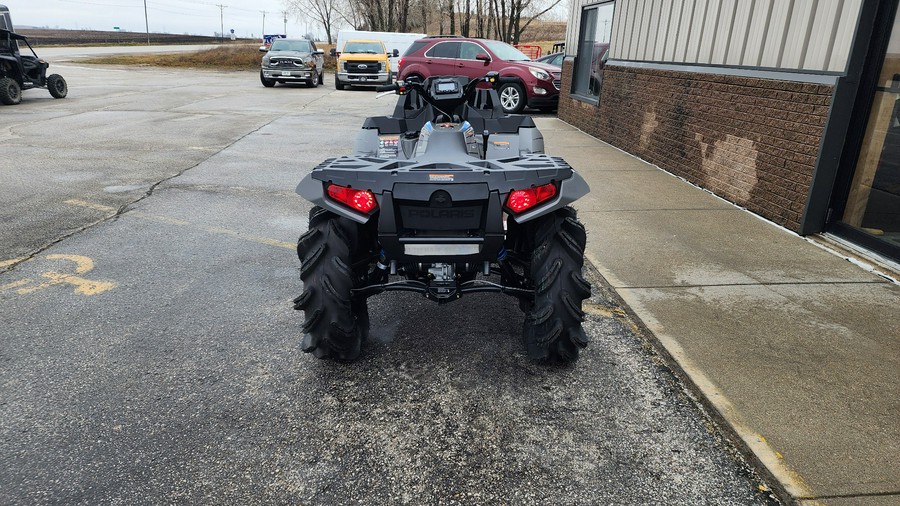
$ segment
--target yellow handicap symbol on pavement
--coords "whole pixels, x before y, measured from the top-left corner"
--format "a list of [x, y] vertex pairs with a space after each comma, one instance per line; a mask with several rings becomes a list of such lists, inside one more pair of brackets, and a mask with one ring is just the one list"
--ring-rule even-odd
[[[33, 284], [33, 280], [25, 279], [6, 284], [0, 286], [0, 291], [15, 289], [18, 294], [27, 294], [59, 285], [69, 285], [73, 287], [76, 294], [85, 295], [96, 295], [110, 290], [117, 285], [112, 281], [98, 281], [87, 279], [80, 276], [91, 271], [94, 267], [94, 261], [86, 256], [53, 254], [44, 257], [49, 260], [64, 260], [74, 264], [74, 272], [63, 272], [54, 270], [43, 272], [40, 277], [47, 280], [37, 284]], [[18, 259], [0, 262], [0, 267], [16, 263]]]

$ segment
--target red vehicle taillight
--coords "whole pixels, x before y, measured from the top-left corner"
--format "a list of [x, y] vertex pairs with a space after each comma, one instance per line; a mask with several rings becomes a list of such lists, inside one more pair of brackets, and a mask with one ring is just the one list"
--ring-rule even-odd
[[506, 203], [506, 207], [515, 214], [519, 214], [533, 207], [554, 197], [557, 193], [557, 189], [555, 183], [550, 183], [537, 187], [512, 191], [508, 196]]
[[327, 193], [330, 198], [355, 210], [367, 214], [378, 207], [374, 194], [370, 191], [366, 190], [358, 190], [333, 184], [330, 184], [327, 189]]
[[402, 67], [404, 64], [404, 58], [402, 57], [401, 56], [398, 60], [398, 74], [399, 72], [399, 71]]

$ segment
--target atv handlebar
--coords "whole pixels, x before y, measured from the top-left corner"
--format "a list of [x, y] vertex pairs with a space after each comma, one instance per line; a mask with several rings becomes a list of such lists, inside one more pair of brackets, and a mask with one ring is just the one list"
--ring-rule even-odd
[[377, 92], [381, 92], [396, 91], [401, 89], [401, 87], [398, 83], [394, 83], [392, 84], [384, 85], [376, 87], [375, 91]]
[[[377, 87], [375, 92], [384, 92], [395, 91], [399, 94], [404, 94], [410, 90], [416, 90], [425, 101], [436, 106], [437, 99], [429, 92], [430, 82], [434, 79], [454, 76], [434, 76], [421, 81], [417, 79], [406, 81], [398, 81], [395, 83]], [[461, 100], [465, 101], [469, 99], [476, 89], [478, 84], [486, 81], [495, 87], [500, 83], [515, 81], [515, 79], [506, 77], [503, 78], [499, 77], [499, 72], [493, 71], [484, 76], [472, 79], [463, 87]]]

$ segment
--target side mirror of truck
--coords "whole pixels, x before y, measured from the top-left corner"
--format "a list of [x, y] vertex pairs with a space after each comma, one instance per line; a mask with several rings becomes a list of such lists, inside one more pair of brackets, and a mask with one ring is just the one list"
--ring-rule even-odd
[[399, 55], [399, 51], [398, 49], [394, 49], [392, 53], [393, 58], [394, 57], [398, 57]]
[[329, 52], [329, 54], [331, 57], [335, 57], [336, 55], [336, 48], [331, 48]]
[[268, 48], [264, 45], [259, 47], [259, 52], [265, 53], [268, 52]]
[[314, 54], [319, 55], [324, 55], [324, 50], [322, 49], [316, 49], [314, 52]]

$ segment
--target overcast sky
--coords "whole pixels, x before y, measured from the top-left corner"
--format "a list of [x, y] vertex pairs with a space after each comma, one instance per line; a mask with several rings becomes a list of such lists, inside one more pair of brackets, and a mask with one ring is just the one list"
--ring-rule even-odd
[[[270, 34], [284, 32], [283, 7], [281, 0], [146, 0], [150, 32], [210, 35], [220, 31], [220, 4], [227, 6], [222, 10], [225, 34], [233, 28], [239, 37], [259, 37], [263, 29], [263, 10], [267, 11], [265, 18], [265, 31]], [[145, 32], [144, 0], [0, 0], [0, 4], [9, 7], [14, 26], [28, 26], [71, 29], [112, 30], [118, 26], [122, 31]], [[287, 36], [298, 37], [310, 32], [324, 38], [324, 30], [313, 24], [298, 23], [293, 15], [288, 14]]]

